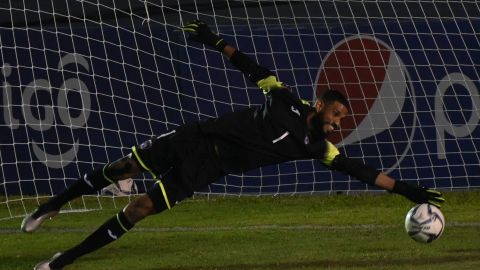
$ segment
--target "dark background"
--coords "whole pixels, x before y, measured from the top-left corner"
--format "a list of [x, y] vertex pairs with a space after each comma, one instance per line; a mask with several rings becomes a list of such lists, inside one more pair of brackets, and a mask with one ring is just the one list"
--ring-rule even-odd
[[[7, 102], [3, 95], [1, 104], [8, 104], [13, 116], [20, 121], [13, 129], [0, 118], [1, 194], [17, 194], [56, 193], [87, 171], [130, 153], [130, 147], [185, 123], [216, 116], [263, 102], [263, 95], [236, 71], [217, 53], [186, 41], [177, 26], [196, 17], [207, 21], [230, 42], [235, 44], [256, 60], [272, 69], [304, 99], [312, 100], [315, 77], [323, 60], [336, 44], [346, 38], [364, 35], [373, 36], [389, 45], [400, 57], [409, 73], [412, 87], [406, 97], [410, 102], [403, 108], [401, 116], [391, 129], [359, 143], [340, 149], [349, 156], [358, 157], [378, 168], [387, 169], [399, 159], [399, 154], [408, 149], [407, 157], [390, 173], [395, 178], [432, 187], [450, 189], [480, 186], [479, 154], [480, 130], [475, 127], [467, 137], [446, 136], [447, 159], [438, 159], [434, 108], [437, 86], [440, 80], [451, 73], [465, 73], [479, 90], [480, 28], [479, 5], [474, 1], [397, 2], [355, 1], [348, 2], [256, 1], [148, 1], [52, 1], [0, 1], [0, 67], [7, 63], [13, 68], [6, 80], [12, 89], [11, 99]], [[206, 192], [239, 194], [306, 193], [348, 191], [368, 191], [373, 189], [338, 173], [331, 172], [316, 161], [306, 160], [261, 168], [239, 176], [229, 176], [206, 188]], [[85, 83], [92, 100], [88, 122], [82, 128], [72, 128], [59, 120], [60, 109], [55, 98], [61, 91], [59, 86], [68, 79], [78, 79]], [[452, 86], [443, 100], [445, 113], [453, 125], [462, 125], [476, 109], [466, 88]], [[51, 154], [62, 154], [76, 142], [80, 143], [76, 160], [53, 169], [37, 158], [32, 151], [33, 143]], [[35, 131], [23, 118], [23, 112], [31, 106], [40, 118], [47, 106], [55, 110], [55, 126], [43, 132]], [[27, 85], [36, 80], [49, 80], [51, 93], [39, 90], [34, 100], [24, 101], [21, 94]], [[89, 69], [72, 63], [62, 69], [58, 68], [60, 59], [70, 52], [86, 58]], [[70, 115], [78, 116], [84, 106], [77, 91], [71, 91], [68, 98]], [[152, 183], [147, 176], [138, 180], [141, 192]], [[410, 148], [406, 149], [406, 139], [399, 130], [414, 135]], [[416, 129], [410, 123], [414, 118]]]

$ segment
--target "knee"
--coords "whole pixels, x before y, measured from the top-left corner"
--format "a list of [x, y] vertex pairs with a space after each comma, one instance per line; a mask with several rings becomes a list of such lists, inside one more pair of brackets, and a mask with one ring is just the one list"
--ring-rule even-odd
[[154, 205], [152, 201], [148, 195], [143, 195], [139, 197], [138, 197], [128, 204], [124, 211], [125, 214], [128, 220], [133, 224], [137, 223], [138, 222], [148, 216], [156, 213]]
[[108, 165], [107, 169], [107, 173], [109, 177], [113, 178], [115, 180], [121, 180], [133, 177], [139, 173], [140, 172], [140, 168], [136, 160], [132, 158], [130, 157], [132, 156], [126, 156]]

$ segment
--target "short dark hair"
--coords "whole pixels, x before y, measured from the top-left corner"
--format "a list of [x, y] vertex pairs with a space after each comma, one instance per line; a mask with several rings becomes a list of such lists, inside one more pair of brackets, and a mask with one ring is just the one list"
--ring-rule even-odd
[[349, 111], [351, 111], [350, 106], [350, 105], [347, 99], [342, 93], [338, 91], [333, 89], [329, 89], [324, 92], [319, 96], [317, 98], [323, 101], [327, 105], [337, 101], [344, 105]]

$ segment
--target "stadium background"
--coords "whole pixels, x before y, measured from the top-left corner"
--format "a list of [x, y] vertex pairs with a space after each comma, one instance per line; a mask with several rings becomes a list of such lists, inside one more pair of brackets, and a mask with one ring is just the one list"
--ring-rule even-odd
[[[379, 168], [387, 169], [401, 159], [391, 173], [393, 177], [433, 187], [450, 189], [480, 186], [479, 154], [480, 134], [478, 127], [480, 45], [479, 40], [478, 6], [475, 2], [453, 3], [326, 2], [312, 3], [298, 1], [269, 3], [206, 1], [164, 1], [157, 5], [136, 1], [117, 3], [110, 1], [50, 1], [40, 4], [36, 1], [13, 2], [10, 9], [0, 8], [0, 65], [2, 69], [2, 114], [0, 118], [2, 194], [55, 194], [87, 170], [127, 154], [131, 146], [187, 122], [213, 117], [263, 101], [262, 93], [250, 84], [218, 54], [191, 43], [187, 49], [183, 34], [175, 26], [197, 17], [218, 26], [218, 30], [225, 38], [261, 63], [277, 72], [282, 81], [295, 86], [302, 99], [313, 100], [316, 81], [322, 62], [335, 45], [350, 37], [370, 36], [388, 45], [405, 65], [409, 80], [404, 103], [399, 116], [390, 128], [361, 141], [341, 148], [348, 156], [359, 157]], [[258, 169], [241, 176], [230, 176], [209, 187], [206, 192], [239, 194], [306, 193], [365, 190], [369, 188], [340, 174], [329, 172], [316, 162], [301, 161]], [[468, 87], [459, 83], [446, 88], [441, 112], [435, 111], [441, 81], [450, 74], [461, 74], [469, 82]], [[448, 119], [447, 125], [458, 127], [467, 126], [469, 130], [460, 136], [453, 135], [437, 125], [441, 114]], [[445, 156], [438, 151], [438, 144], [444, 142]], [[404, 128], [412, 138], [396, 133]], [[142, 192], [150, 180], [146, 180], [139, 188]], [[406, 151], [405, 158], [398, 155]], [[69, 91], [62, 90], [64, 84]]]

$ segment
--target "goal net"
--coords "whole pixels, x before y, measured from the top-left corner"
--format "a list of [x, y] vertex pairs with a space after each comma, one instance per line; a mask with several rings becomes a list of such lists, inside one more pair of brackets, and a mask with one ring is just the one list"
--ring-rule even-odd
[[[393, 178], [438, 189], [467, 189], [480, 187], [479, 151], [480, 89], [479, 77], [480, 51], [480, 13], [477, 1], [398, 1], [166, 1], [108, 1], [104, 0], [52, 1], [3, 1], [0, 5], [0, 63], [2, 83], [0, 129], [0, 219], [23, 215], [41, 200], [60, 192], [86, 172], [130, 153], [132, 146], [189, 122], [202, 120], [263, 103], [265, 99], [261, 91], [249, 82], [219, 53], [187, 40], [179, 26], [198, 17], [205, 21], [228, 42], [233, 44], [256, 61], [272, 70], [304, 100], [314, 101], [316, 95], [329, 88], [334, 88], [344, 93], [351, 102], [352, 112], [339, 131], [330, 138], [345, 155], [362, 160], [389, 173]], [[244, 195], [287, 194], [306, 194], [375, 191], [371, 187], [339, 173], [328, 170], [315, 160], [300, 160], [259, 168], [241, 175], [230, 175], [202, 190], [201, 194]], [[122, 192], [144, 192], [154, 182], [149, 176], [140, 176], [122, 187]], [[94, 204], [82, 208], [103, 208], [99, 195], [94, 195]]]

